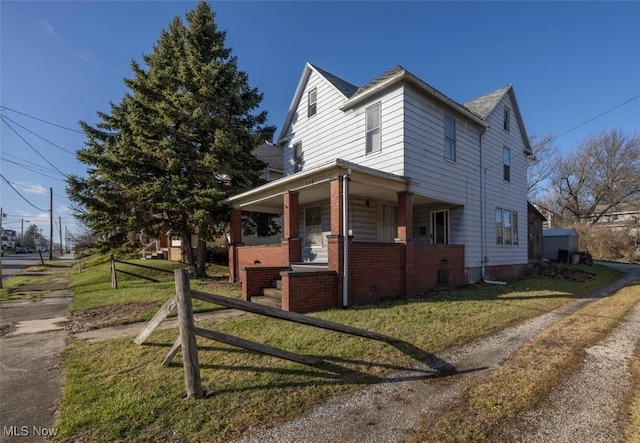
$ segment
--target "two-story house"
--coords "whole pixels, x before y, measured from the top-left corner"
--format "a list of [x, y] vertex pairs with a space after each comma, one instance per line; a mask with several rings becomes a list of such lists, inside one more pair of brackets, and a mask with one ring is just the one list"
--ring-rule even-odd
[[[230, 280], [243, 282], [243, 298], [256, 297], [273, 280], [281, 277], [282, 309], [304, 311], [354, 305], [390, 297], [416, 294], [444, 285], [460, 285], [486, 279], [499, 279], [520, 273], [527, 265], [527, 229], [526, 168], [531, 149], [512, 85], [507, 86], [460, 105], [400, 66], [393, 68], [359, 88], [311, 64], [306, 63], [277, 142], [284, 150], [284, 177], [228, 199], [231, 210]], [[255, 247], [242, 246], [241, 213], [247, 211], [283, 214], [283, 236], [277, 244]]]

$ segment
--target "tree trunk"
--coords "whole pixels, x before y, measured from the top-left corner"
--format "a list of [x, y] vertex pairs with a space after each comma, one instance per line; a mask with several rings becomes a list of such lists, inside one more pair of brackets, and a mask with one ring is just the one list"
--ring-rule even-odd
[[188, 267], [189, 275], [193, 277], [197, 276], [197, 269], [193, 252], [191, 241], [191, 233], [182, 233], [182, 245], [184, 257], [186, 263]]
[[206, 242], [203, 240], [201, 234], [198, 237], [197, 249], [196, 272], [196, 277], [206, 277]]

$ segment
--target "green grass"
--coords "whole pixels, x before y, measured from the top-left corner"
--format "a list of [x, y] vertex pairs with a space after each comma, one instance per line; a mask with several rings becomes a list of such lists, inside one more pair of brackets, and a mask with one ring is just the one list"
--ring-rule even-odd
[[433, 294], [409, 300], [398, 300], [346, 310], [334, 310], [313, 314], [318, 317], [391, 335], [405, 341], [396, 346], [263, 317], [252, 316], [206, 324], [201, 326], [295, 352], [320, 358], [320, 362], [313, 366], [306, 366], [230, 347], [198, 338], [199, 356], [203, 388], [211, 394], [204, 400], [184, 399], [184, 374], [179, 354], [169, 368], [159, 365], [177, 336], [177, 330], [156, 331], [143, 346], [136, 346], [130, 338], [94, 344], [71, 339], [65, 357], [65, 384], [59, 421], [60, 438], [72, 438], [82, 433], [91, 441], [172, 441], [207, 442], [224, 441], [237, 437], [252, 426], [263, 426], [298, 415], [311, 406], [334, 396], [354, 391], [444, 349], [496, 331], [554, 309], [613, 281], [618, 274], [606, 267], [594, 266], [586, 269], [597, 274], [597, 279], [582, 283], [540, 278], [527, 279], [505, 287], [484, 285]]
[[[127, 262], [160, 269], [154, 270], [116, 262], [118, 288], [113, 288], [111, 284], [111, 264], [109, 258], [94, 257], [85, 261], [80, 272], [78, 268], [70, 276], [71, 282], [70, 286], [74, 293], [74, 297], [70, 309], [72, 313], [87, 309], [103, 308], [116, 305], [157, 302], [157, 304], [163, 303], [175, 294], [175, 287], [173, 270], [185, 267], [181, 263], [159, 260], [146, 260], [138, 259], [122, 260]], [[196, 279], [191, 281], [192, 289], [215, 292], [221, 295], [239, 298], [240, 290], [238, 285], [223, 284], [219, 282], [227, 268], [211, 264], [206, 272], [217, 280], [205, 279], [200, 280]], [[200, 312], [221, 309], [221, 307], [194, 301], [194, 312]], [[150, 319], [157, 309], [153, 307], [145, 314], [134, 320], [143, 321]], [[152, 282], [139, 277], [125, 274], [121, 271], [160, 281]]]

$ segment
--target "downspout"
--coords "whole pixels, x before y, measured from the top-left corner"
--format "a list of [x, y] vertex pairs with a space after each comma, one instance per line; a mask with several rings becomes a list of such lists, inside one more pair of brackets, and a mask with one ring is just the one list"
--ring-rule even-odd
[[351, 173], [351, 169], [347, 169], [347, 174], [343, 176], [343, 213], [342, 215], [343, 223], [343, 283], [342, 304], [344, 308], [348, 307], [348, 295], [349, 281], [348, 274], [349, 276], [348, 257], [349, 219], [349, 211], [348, 207], [349, 201], [349, 176]]
[[484, 171], [482, 137], [486, 130], [486, 128], [480, 132], [479, 139], [480, 168], [480, 195], [481, 237], [481, 279], [485, 280], [486, 254], [485, 221], [485, 206], [486, 202], [485, 193], [485, 180], [482, 179], [486, 177], [486, 171]]

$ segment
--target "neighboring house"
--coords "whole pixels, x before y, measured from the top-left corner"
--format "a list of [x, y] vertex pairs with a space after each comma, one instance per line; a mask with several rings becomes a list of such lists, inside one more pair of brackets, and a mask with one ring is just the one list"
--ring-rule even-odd
[[547, 219], [533, 204], [529, 203], [527, 204], [528, 210], [528, 257], [530, 262], [541, 261], [543, 258], [543, 228]]
[[14, 248], [16, 244], [17, 235], [15, 230], [2, 229], [2, 246], [3, 246], [7, 248]]
[[[284, 177], [227, 199], [232, 209], [230, 257], [230, 280], [242, 281], [245, 300], [260, 294], [262, 288], [281, 275], [283, 309], [302, 311], [354, 305], [390, 297], [414, 294], [444, 285], [459, 285], [486, 279], [506, 278], [520, 273], [527, 267], [527, 206], [526, 161], [531, 149], [512, 85], [508, 85], [467, 103], [457, 103], [398, 65], [359, 88], [311, 64], [306, 63], [277, 142], [284, 150]], [[253, 247], [242, 246], [241, 213], [250, 211], [283, 214], [284, 231], [282, 241], [271, 246]], [[298, 263], [314, 264], [307, 268], [289, 265]]]
[[640, 248], [640, 203], [634, 204], [621, 204], [614, 208], [607, 210], [599, 220], [592, 225], [598, 228], [627, 233], [636, 242], [636, 246]]

